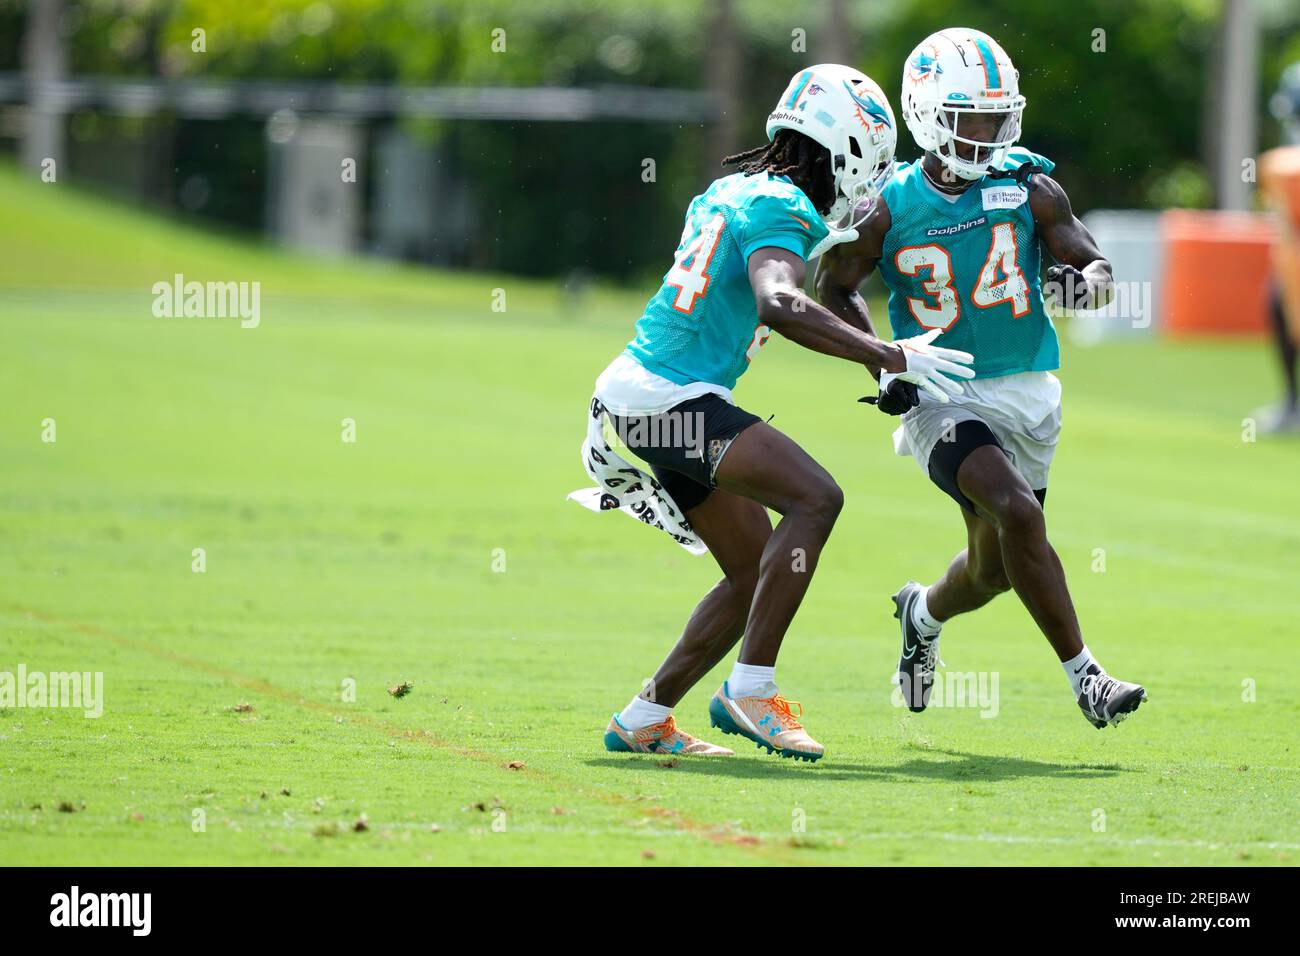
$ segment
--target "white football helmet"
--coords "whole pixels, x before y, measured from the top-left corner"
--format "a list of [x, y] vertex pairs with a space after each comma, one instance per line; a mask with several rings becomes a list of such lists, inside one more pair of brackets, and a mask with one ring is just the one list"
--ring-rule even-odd
[[882, 186], [893, 173], [897, 133], [895, 118], [887, 98], [879, 86], [859, 70], [836, 64], [818, 64], [796, 73], [766, 123], [766, 131], [770, 141], [780, 129], [792, 129], [807, 136], [830, 151], [836, 199], [823, 218], [832, 228], [853, 214], [856, 220], [843, 227], [850, 230], [866, 218]]
[[[904, 66], [900, 106], [905, 122], [918, 147], [928, 152], [934, 152], [947, 168], [963, 179], [978, 180], [992, 167], [997, 168], [1010, 147], [1018, 141], [1021, 130], [1021, 118], [1026, 102], [1018, 88], [1018, 73], [1006, 52], [988, 35], [970, 28], [949, 28], [930, 35], [911, 52]], [[971, 116], [1001, 115], [1001, 123], [991, 142], [964, 135], [969, 128]], [[973, 159], [964, 159], [956, 153], [958, 143], [974, 147]]]

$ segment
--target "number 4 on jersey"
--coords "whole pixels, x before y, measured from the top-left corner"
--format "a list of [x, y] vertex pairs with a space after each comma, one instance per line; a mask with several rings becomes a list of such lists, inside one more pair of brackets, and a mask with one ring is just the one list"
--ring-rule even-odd
[[715, 251], [725, 225], [725, 217], [719, 212], [709, 220], [690, 242], [683, 245], [677, 255], [673, 266], [665, 280], [665, 284], [679, 290], [673, 301], [673, 309], [688, 314], [692, 312], [697, 299], [705, 293], [710, 279], [707, 269]]
[[[1011, 303], [1013, 317], [1022, 317], [1030, 311], [1030, 293], [1028, 284], [1017, 263], [1018, 253], [1013, 224], [1005, 222], [994, 225], [989, 252], [971, 296], [973, 302], [977, 307], [988, 308], [1007, 302]], [[999, 269], [1005, 278], [999, 281], [998, 276]]]

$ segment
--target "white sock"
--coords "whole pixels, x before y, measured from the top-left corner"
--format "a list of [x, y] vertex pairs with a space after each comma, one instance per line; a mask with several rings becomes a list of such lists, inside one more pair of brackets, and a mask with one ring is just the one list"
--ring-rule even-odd
[[1081, 692], [1081, 681], [1088, 672], [1091, 665], [1096, 665], [1098, 672], [1105, 673], [1085, 644], [1080, 654], [1071, 659], [1061, 663], [1071, 684], [1076, 700]]
[[637, 695], [632, 700], [617, 716], [619, 721], [626, 729], [636, 731], [663, 722], [671, 715], [671, 708], [650, 702]]
[[938, 635], [943, 623], [930, 615], [927, 603], [929, 587], [924, 587], [912, 606], [912, 622], [923, 638], [931, 638]]
[[767, 698], [774, 696], [778, 690], [774, 680], [775, 666], [748, 665], [736, 661], [728, 681], [728, 692], [732, 698], [749, 697], [753, 696]]

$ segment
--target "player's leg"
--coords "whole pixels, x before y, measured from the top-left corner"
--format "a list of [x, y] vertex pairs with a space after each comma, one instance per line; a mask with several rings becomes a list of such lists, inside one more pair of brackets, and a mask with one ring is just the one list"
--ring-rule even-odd
[[809, 586], [822, 549], [843, 506], [843, 494], [833, 478], [794, 441], [764, 422], [746, 429], [732, 443], [714, 474], [718, 486], [759, 503], [782, 516], [767, 542], [761, 558], [755, 595], [748, 617], [740, 661], [759, 666], [774, 666], [783, 638]]
[[978, 609], [1011, 587], [1004, 567], [998, 532], [993, 525], [962, 507], [961, 513], [966, 525], [968, 546], [954, 558], [946, 572], [927, 590], [927, 611], [937, 622], [945, 621], [956, 615]]
[[733, 751], [698, 739], [678, 728], [672, 711], [691, 687], [733, 647], [742, 634], [757, 581], [759, 561], [772, 528], [766, 509], [754, 502], [719, 489], [711, 490], [680, 473], [655, 468], [656, 477], [707, 546], [725, 577], [703, 597], [692, 613], [682, 635], [650, 681], [623, 710], [613, 715], [604, 735], [607, 750], [712, 755], [730, 755]]
[[1284, 296], [1280, 285], [1275, 283], [1270, 293], [1270, 312], [1278, 354], [1283, 369], [1285, 392], [1285, 402], [1284, 407], [1293, 413], [1300, 414], [1300, 387], [1297, 380], [1297, 345], [1290, 331], [1287, 320]]
[[763, 552], [773, 530], [766, 508], [756, 502], [716, 488], [702, 503], [684, 512], [692, 527], [708, 547], [725, 576], [703, 598], [692, 613], [682, 635], [653, 678], [653, 699], [669, 707], [675, 706], [692, 686], [712, 668], [736, 644], [743, 632], [753, 599]]
[[1078, 703], [1087, 718], [1098, 728], [1120, 722], [1146, 698], [1143, 687], [1109, 677], [1085, 647], [1060, 560], [1048, 540], [1042, 503], [1002, 449], [995, 445], [983, 445], [968, 453], [956, 473], [958, 488], [974, 505], [979, 515], [995, 528], [1006, 577], [1057, 654], [1069, 678]]
[[[977, 515], [975, 505], [957, 487], [957, 473], [967, 456], [985, 445], [1001, 451], [998, 439], [988, 424], [967, 408], [927, 404], [904, 417], [908, 443], [934, 483], [960, 505], [967, 530], [967, 547], [954, 558], [944, 576], [929, 588], [910, 580], [892, 597], [902, 637], [902, 648], [895, 677], [908, 709], [920, 713], [928, 706], [938, 661], [938, 647], [942, 623], [955, 614], [976, 609], [1009, 588], [996, 526]], [[1050, 448], [1044, 448], [1039, 456], [1050, 464]]]
[[718, 486], [774, 510], [782, 516], [763, 548], [755, 592], [744, 630], [744, 639], [737, 664], [710, 704], [711, 722], [725, 732], [739, 734], [782, 756], [816, 761], [824, 749], [804, 731], [794, 706], [777, 692], [775, 663], [786, 632], [806, 592], [823, 547], [843, 505], [843, 494], [829, 474], [792, 440], [765, 423], [758, 423], [740, 433], [726, 450], [714, 473]]
[[902, 649], [895, 679], [902, 692], [904, 704], [913, 712], [925, 711], [930, 699], [938, 657], [938, 643], [942, 624], [955, 615], [977, 609], [1011, 588], [1004, 569], [997, 529], [963, 504], [961, 510], [967, 529], [968, 546], [956, 556], [943, 576], [928, 588], [910, 580], [893, 597], [902, 636]]
[[1284, 298], [1281, 286], [1274, 282], [1269, 295], [1269, 312], [1276, 352], [1282, 368], [1284, 383], [1284, 399], [1279, 405], [1259, 409], [1252, 413], [1258, 424], [1259, 430], [1264, 433], [1274, 433], [1300, 430], [1300, 390], [1297, 385], [1297, 345], [1288, 327]]
[[[631, 450], [651, 466], [656, 480], [688, 520], [723, 571], [724, 577], [696, 606], [681, 637], [646, 687], [611, 719], [605, 735], [606, 748], [619, 751], [728, 754], [732, 751], [697, 740], [677, 728], [671, 711], [691, 687], [734, 646], [743, 631], [757, 581], [759, 562], [772, 527], [766, 510], [756, 502], [712, 486], [712, 469], [736, 435], [760, 420], [713, 395], [679, 404], [666, 415], [636, 418], [612, 417], [615, 428]], [[705, 457], [705, 450], [712, 450], [714, 462]]]
[[1006, 577], [1062, 662], [1077, 657], [1083, 648], [1081, 632], [1059, 558], [1047, 539], [1043, 507], [1023, 476], [1018, 472], [1002, 449], [995, 445], [983, 445], [967, 455], [957, 472], [957, 486], [994, 530]]

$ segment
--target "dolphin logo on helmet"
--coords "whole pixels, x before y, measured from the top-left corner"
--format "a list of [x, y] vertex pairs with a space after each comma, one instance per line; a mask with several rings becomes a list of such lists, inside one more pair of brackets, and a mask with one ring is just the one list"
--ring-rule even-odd
[[943, 70], [937, 59], [937, 49], [931, 46], [923, 46], [914, 51], [908, 66], [909, 76], [914, 82], [918, 82], [935, 73], [942, 74]]
[[846, 82], [845, 87], [860, 109], [873, 119], [876, 124], [881, 124], [892, 127], [893, 120], [887, 109], [875, 101], [869, 94], [861, 95], [854, 91], [853, 87]]

